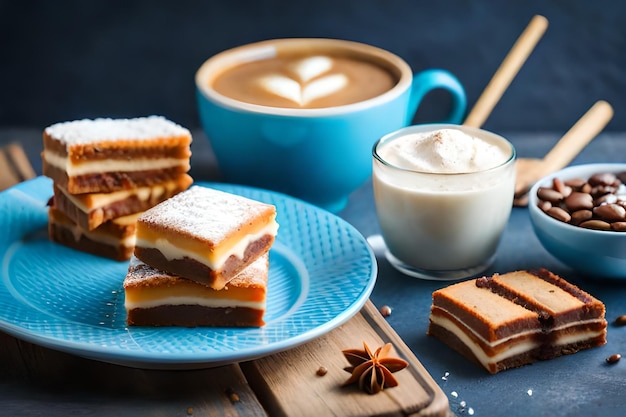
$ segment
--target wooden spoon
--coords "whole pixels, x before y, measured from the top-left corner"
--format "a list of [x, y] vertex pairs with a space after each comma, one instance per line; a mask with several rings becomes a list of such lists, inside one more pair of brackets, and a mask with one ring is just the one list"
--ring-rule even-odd
[[516, 181], [515, 194], [516, 198], [515, 205], [522, 206], [527, 204], [522, 197], [537, 180], [568, 165], [580, 152], [587, 144], [597, 136], [613, 117], [613, 108], [607, 101], [599, 100], [566, 132], [566, 133], [548, 153], [541, 159], [519, 158], [516, 162]]
[[548, 25], [548, 20], [544, 17], [536, 14], [531, 20], [524, 31], [517, 40], [507, 55], [483, 92], [471, 110], [463, 124], [467, 126], [479, 128], [483, 125], [485, 121], [532, 51], [546, 30]]

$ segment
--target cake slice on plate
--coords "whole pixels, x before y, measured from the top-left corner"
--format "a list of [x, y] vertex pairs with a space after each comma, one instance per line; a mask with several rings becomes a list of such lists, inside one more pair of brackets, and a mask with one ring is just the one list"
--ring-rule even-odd
[[222, 290], [215, 290], [205, 285], [158, 270], [133, 257], [124, 281], [125, 299], [125, 306], [127, 313], [127, 324], [137, 326], [179, 326], [190, 327], [205, 326], [228, 327], [259, 327], [264, 325], [263, 317], [265, 312], [268, 274], [268, 255], [266, 252], [238, 274]]
[[268, 251], [274, 242], [278, 229], [275, 206], [221, 191], [201, 186], [193, 186], [188, 189], [144, 212], [138, 219], [135, 256], [147, 264], [160, 270], [205, 284], [216, 290], [221, 289], [236, 275], [255, 260]]
[[457, 283], [434, 292], [428, 334], [439, 339], [468, 358], [479, 364], [491, 373], [561, 356], [605, 344], [607, 325], [603, 303], [565, 280], [546, 270], [540, 270], [536, 272], [519, 271]]
[[96, 193], [103, 193], [149, 186], [176, 178], [189, 170], [191, 135], [188, 130], [160, 116], [151, 116], [131, 119], [88, 119], [59, 123], [47, 127], [43, 133], [44, 149], [42, 153], [43, 173], [71, 194]]

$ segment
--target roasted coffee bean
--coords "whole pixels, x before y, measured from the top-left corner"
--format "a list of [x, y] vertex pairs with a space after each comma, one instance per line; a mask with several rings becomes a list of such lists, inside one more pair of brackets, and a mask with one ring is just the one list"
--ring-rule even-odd
[[554, 178], [553, 181], [553, 188], [561, 194], [565, 198], [569, 196], [572, 192], [572, 187], [568, 186], [563, 183], [563, 181], [558, 178]]
[[626, 232], [626, 221], [621, 221], [623, 222], [615, 222], [611, 223], [611, 227], [613, 231], [624, 232]]
[[614, 364], [620, 361], [621, 357], [622, 356], [618, 353], [615, 353], [606, 358], [606, 362], [609, 364]]
[[560, 207], [553, 206], [546, 213], [552, 217], [563, 222], [569, 223], [571, 219], [571, 215], [565, 210]]
[[625, 315], [621, 315], [616, 318], [614, 322], [615, 325], [618, 326], [626, 326], [626, 313]]
[[565, 180], [564, 183], [567, 187], [568, 186], [577, 191], [580, 191], [581, 189], [587, 182], [585, 179], [581, 178], [572, 178], [574, 179]]
[[548, 201], [544, 201], [540, 200], [538, 204], [538, 206], [542, 211], [546, 212], [552, 207], [552, 203], [551, 203]]
[[563, 200], [563, 195], [557, 191], [551, 188], [545, 187], [540, 187], [537, 192], [538, 197], [542, 200], [552, 202], [550, 203], [556, 204]]
[[601, 220], [591, 219], [593, 220], [588, 220], [580, 223], [579, 226], [584, 228], [596, 230], [603, 230], [607, 231], [612, 229], [610, 223]]
[[607, 231], [626, 232], [626, 171], [617, 174], [604, 172], [594, 174], [587, 179], [579, 178], [564, 180], [553, 178], [551, 186], [539, 187], [537, 191], [538, 202], [537, 207], [555, 219], [574, 225], [590, 229]]
[[593, 175], [589, 178], [587, 182], [592, 186], [605, 185], [612, 185], [617, 178], [615, 174], [611, 173], [598, 173]]
[[565, 199], [564, 203], [569, 211], [575, 211], [585, 209], [592, 209], [594, 206], [593, 198], [590, 194], [579, 192], [573, 192]]
[[593, 216], [593, 212], [590, 210], [577, 210], [571, 214], [571, 223], [577, 225], [587, 220], [590, 220]]
[[594, 208], [592, 213], [600, 219], [608, 222], [619, 221], [626, 219], [626, 209], [620, 205], [614, 204], [605, 204]]

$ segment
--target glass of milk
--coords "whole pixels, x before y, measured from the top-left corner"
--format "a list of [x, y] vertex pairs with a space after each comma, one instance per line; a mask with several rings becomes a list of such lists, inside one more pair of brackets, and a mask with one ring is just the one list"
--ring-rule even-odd
[[455, 125], [432, 124], [407, 127], [384, 136], [373, 146], [373, 187], [379, 224], [387, 249], [386, 256], [393, 266], [404, 273], [421, 278], [443, 280], [461, 279], [484, 272], [494, 260], [497, 247], [510, 215], [514, 194], [516, 153], [512, 144], [501, 136], [484, 130]]

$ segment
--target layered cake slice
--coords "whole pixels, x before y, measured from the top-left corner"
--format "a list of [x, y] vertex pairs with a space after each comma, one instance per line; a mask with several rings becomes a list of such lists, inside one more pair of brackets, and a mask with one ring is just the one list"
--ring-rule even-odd
[[187, 327], [206, 326], [231, 327], [259, 327], [264, 325], [263, 317], [265, 312], [268, 274], [268, 253], [260, 257], [231, 280], [223, 290], [215, 290], [205, 285], [158, 270], [133, 257], [130, 263], [127, 275], [124, 281], [125, 299], [125, 306], [127, 314], [127, 324], [137, 326], [183, 326]]
[[162, 117], [151, 116], [131, 119], [88, 119], [54, 124], [46, 128], [43, 133], [44, 149], [42, 153], [43, 173], [71, 194], [94, 193], [103, 193], [149, 186], [176, 178], [189, 170], [191, 134], [188, 130]]
[[222, 288], [237, 274], [256, 259], [268, 251], [274, 242], [278, 228], [275, 206], [217, 190], [200, 186], [193, 186], [187, 190], [159, 204], [143, 213], [138, 220], [135, 256], [155, 268], [202, 283], [218, 290]]
[[68, 247], [91, 254], [121, 261], [129, 260], [134, 250], [136, 223], [140, 213], [120, 217], [106, 222], [92, 230], [87, 230], [78, 225], [62, 212], [54, 207], [49, 207], [48, 232], [50, 240]]
[[520, 271], [480, 278], [455, 284], [434, 292], [428, 334], [440, 339], [454, 349], [482, 366], [491, 373], [552, 358], [605, 344], [607, 323], [605, 319], [605, 308], [603, 303], [565, 280], [546, 270], [536, 272]]
[[108, 220], [144, 211], [169, 198], [187, 189], [194, 182], [188, 174], [182, 174], [171, 180], [155, 185], [126, 190], [104, 193], [71, 194], [61, 185], [54, 184], [54, 197], [55, 207], [63, 212], [75, 223], [87, 230], [92, 230]]

